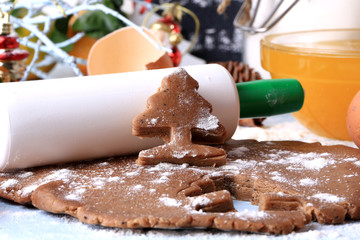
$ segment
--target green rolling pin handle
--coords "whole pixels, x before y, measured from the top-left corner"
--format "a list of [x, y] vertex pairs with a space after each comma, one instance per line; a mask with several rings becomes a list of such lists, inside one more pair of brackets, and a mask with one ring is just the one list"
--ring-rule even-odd
[[240, 118], [250, 118], [265, 117], [294, 112], [300, 110], [304, 101], [304, 91], [300, 83], [295, 79], [271, 79], [267, 80], [260, 80], [248, 82], [238, 83], [236, 85], [238, 92], [240, 103]]

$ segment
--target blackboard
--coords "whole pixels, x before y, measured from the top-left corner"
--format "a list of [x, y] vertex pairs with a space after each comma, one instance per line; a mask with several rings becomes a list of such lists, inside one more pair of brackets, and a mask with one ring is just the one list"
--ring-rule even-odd
[[[179, 2], [184, 7], [188, 8], [196, 14], [200, 21], [200, 33], [196, 43], [191, 53], [192, 54], [205, 60], [208, 62], [225, 61], [231, 60], [236, 61], [242, 61], [243, 43], [244, 33], [233, 25], [233, 21], [242, 4], [243, 0], [232, 0], [231, 5], [227, 8], [225, 13], [221, 15], [218, 14], [216, 10], [221, 1], [222, 0], [181, 0], [179, 1], [153, 1], [154, 3], [173, 2]], [[191, 40], [195, 30], [194, 20], [188, 15], [184, 14], [181, 24], [182, 28], [182, 33], [185, 39]]]

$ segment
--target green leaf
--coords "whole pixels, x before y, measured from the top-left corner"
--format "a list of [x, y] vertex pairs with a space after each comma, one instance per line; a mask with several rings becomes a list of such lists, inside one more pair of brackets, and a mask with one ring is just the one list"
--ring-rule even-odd
[[104, 0], [103, 3], [106, 6], [110, 8], [119, 12], [120, 12], [120, 9], [123, 4], [123, 0]]
[[67, 33], [68, 27], [68, 22], [71, 16], [66, 17], [68, 18], [61, 18], [56, 20], [55, 23], [54, 27], [61, 32], [65, 34]]
[[104, 0], [103, 3], [105, 6], [114, 10], [115, 10], [116, 6], [114, 4], [112, 0]]
[[[51, 31], [49, 38], [49, 39], [55, 43], [59, 43], [64, 41], [68, 39], [67, 36], [67, 35], [55, 28]], [[74, 47], [73, 44], [71, 44], [61, 49], [67, 52], [71, 51], [73, 48]]]
[[23, 18], [26, 14], [27, 16], [28, 10], [25, 8], [16, 8], [18, 9], [14, 9], [11, 13], [11, 15], [16, 17], [19, 18]]
[[112, 0], [113, 4], [115, 5], [118, 10], [120, 10], [120, 9], [123, 4], [123, 0]]
[[106, 14], [101, 11], [93, 11], [91, 12], [89, 11], [79, 17], [75, 22], [72, 27], [75, 31], [83, 31], [89, 36], [99, 38], [104, 36], [109, 33], [110, 33], [119, 28], [124, 26], [124, 25], [120, 20], [115, 17], [111, 15]]
[[86, 36], [93, 38], [98, 39], [106, 35], [107, 33], [103, 31], [92, 31], [94, 32], [90, 32], [86, 33]]

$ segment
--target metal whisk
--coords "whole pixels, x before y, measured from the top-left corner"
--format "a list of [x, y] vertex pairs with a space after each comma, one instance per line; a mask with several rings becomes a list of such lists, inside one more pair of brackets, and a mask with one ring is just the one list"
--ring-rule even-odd
[[[265, 9], [271, 13], [266, 13], [263, 20], [259, 24], [255, 24], [258, 13], [261, 7], [261, 0], [257, 0], [253, 8], [252, 0], [245, 0], [242, 6], [236, 16], [234, 20], [234, 26], [238, 27], [244, 31], [254, 34], [259, 33], [263, 33], [271, 29], [300, 1], [298, 0], [293, 0], [292, 3], [283, 10], [275, 17], [276, 14], [281, 6], [284, 2], [288, 3], [292, 0], [285, 0], [287, 1], [281, 0], [277, 1], [272, 9]], [[269, 0], [267, 0], [264, 2], [269, 3]]]

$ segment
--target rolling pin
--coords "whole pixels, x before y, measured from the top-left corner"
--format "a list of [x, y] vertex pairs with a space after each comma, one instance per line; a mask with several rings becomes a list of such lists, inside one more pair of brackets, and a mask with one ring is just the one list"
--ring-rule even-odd
[[[0, 171], [5, 171], [45, 165], [100, 158], [137, 153], [141, 150], [162, 144], [161, 140], [154, 138], [141, 139], [132, 135], [132, 119], [145, 110], [148, 98], [156, 92], [163, 78], [173, 72], [174, 68], [165, 69], [104, 75], [6, 83], [0, 83]], [[296, 111], [302, 107], [304, 94], [301, 85], [295, 80], [263, 80], [247, 83], [235, 84], [231, 76], [225, 68], [215, 64], [183, 67], [199, 84], [199, 93], [213, 105], [213, 113], [227, 129], [227, 139], [231, 138], [237, 127], [239, 116], [243, 118], [266, 116]]]

